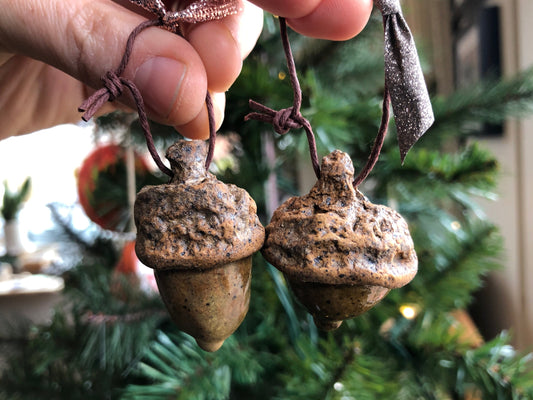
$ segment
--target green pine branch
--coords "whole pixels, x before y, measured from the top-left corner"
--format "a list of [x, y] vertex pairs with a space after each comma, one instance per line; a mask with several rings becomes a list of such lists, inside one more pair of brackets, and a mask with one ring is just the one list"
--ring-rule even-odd
[[479, 288], [488, 272], [502, 268], [497, 257], [502, 251], [502, 239], [493, 225], [479, 222], [468, 226], [463, 226], [453, 233], [433, 232], [426, 233], [417, 231], [417, 236], [426, 234], [438, 236], [442, 235], [442, 241], [433, 247], [419, 252], [419, 274], [410, 285], [410, 290], [416, 291], [420, 299], [424, 299], [424, 306], [433, 310], [444, 311], [465, 307], [470, 303], [472, 293]]
[[[408, 203], [422, 199], [427, 204], [439, 204], [443, 201], [452, 201], [458, 204], [473, 196], [494, 199], [494, 192], [499, 174], [499, 164], [491, 153], [483, 149], [475, 142], [454, 153], [444, 153], [437, 150], [432, 150], [415, 148], [408, 155], [403, 165], [401, 165], [398, 152], [394, 149], [383, 154], [381, 159], [374, 171], [372, 178], [376, 180], [376, 185], [373, 191], [378, 199], [390, 197], [401, 203]], [[470, 207], [478, 208], [473, 203], [469, 202]]]
[[159, 331], [156, 338], [145, 351], [142, 360], [135, 366], [134, 375], [143, 383], [133, 383], [127, 386], [122, 394], [121, 399], [144, 399], [209, 400], [222, 400], [230, 398], [230, 394], [235, 387], [253, 385], [257, 383], [260, 375], [268, 363], [262, 354], [251, 347], [245, 347], [232, 337], [228, 338], [222, 348], [216, 353], [207, 353], [198, 348], [194, 340], [189, 336], [183, 333], [169, 334]]
[[120, 371], [132, 362], [141, 352], [147, 341], [153, 337], [156, 327], [169, 318], [158, 295], [143, 293], [127, 276], [114, 274], [109, 267], [97, 264], [90, 265], [80, 265], [69, 272], [66, 278], [68, 296], [73, 302], [72, 310], [75, 323], [79, 326], [81, 331], [79, 359], [82, 364], [92, 367], [97, 366], [108, 371]]
[[483, 81], [471, 87], [458, 90], [447, 98], [433, 98], [433, 107], [435, 115], [435, 123], [422, 140], [421, 145], [436, 148], [445, 143], [452, 137], [463, 139], [482, 132], [481, 123], [501, 123], [509, 118], [521, 118], [530, 114], [533, 110], [533, 68], [497, 81], [491, 80]]
[[[457, 362], [456, 366], [458, 379], [457, 386], [463, 388], [474, 386], [483, 398], [499, 400], [509, 399], [524, 400], [533, 398], [533, 375], [532, 354], [519, 354], [509, 345], [510, 337], [504, 333], [479, 348], [467, 351]], [[464, 388], [458, 392], [464, 394]]]

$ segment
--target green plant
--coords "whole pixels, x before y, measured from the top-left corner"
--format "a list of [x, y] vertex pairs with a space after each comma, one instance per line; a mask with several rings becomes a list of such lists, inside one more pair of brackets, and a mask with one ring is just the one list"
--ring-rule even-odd
[[23, 203], [27, 200], [31, 187], [31, 179], [32, 178], [28, 177], [17, 191], [12, 191], [9, 189], [7, 181], [4, 181], [4, 187], [3, 204], [1, 209], [1, 213], [6, 222], [7, 221], [14, 220], [20, 210]]

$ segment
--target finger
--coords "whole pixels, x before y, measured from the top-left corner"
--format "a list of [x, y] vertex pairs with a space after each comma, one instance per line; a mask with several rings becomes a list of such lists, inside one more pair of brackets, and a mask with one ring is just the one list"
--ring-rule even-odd
[[240, 72], [242, 67], [242, 59], [240, 49], [232, 34], [223, 22], [215, 21], [197, 25], [186, 37], [198, 53], [204, 65], [207, 74], [209, 90], [220, 92], [226, 91], [236, 79]]
[[325, 0], [315, 1], [297, 0], [290, 2], [282, 0], [251, 0], [256, 4], [273, 13], [280, 16], [286, 17], [289, 25], [298, 32], [304, 35], [312, 37], [333, 40], [346, 40], [351, 38], [360, 33], [368, 21], [372, 10], [372, 0]]
[[253, 3], [265, 10], [275, 15], [287, 18], [301, 18], [311, 13], [315, 9], [316, 9], [322, 0], [293, 0], [289, 1], [285, 0], [249, 0]]
[[198, 53], [204, 64], [207, 73], [209, 90], [216, 92], [222, 92], [228, 90], [238, 76], [242, 68], [242, 61], [253, 48], [261, 32], [263, 19], [261, 9], [247, 2], [243, 2], [239, 13], [220, 20], [190, 26], [185, 36]]
[[304, 35], [319, 38], [326, 38], [332, 40], [346, 40], [355, 36], [361, 32], [368, 22], [372, 9], [372, 0], [323, 0], [313, 11], [304, 17], [296, 18], [291, 18], [287, 21], [292, 28]]
[[240, 9], [241, 10], [238, 14], [225, 18], [223, 21], [230, 31], [240, 48], [242, 59], [246, 58], [253, 49], [261, 33], [263, 26], [263, 10], [248, 1], [242, 1]]
[[73, 104], [74, 100], [78, 105], [83, 99], [83, 89], [81, 84], [73, 78], [54, 68], [23, 56], [13, 56], [0, 65], [0, 108], [4, 117], [2, 121], [2, 129], [0, 133], [0, 140], [9, 136], [27, 133], [59, 124], [68, 123], [79, 121], [79, 114]]
[[[124, 52], [124, 46], [131, 32], [144, 18], [108, 0], [81, 0], [77, 1], [49, 0], [45, 9], [44, 2], [36, 0], [26, 0], [22, 2], [12, 2], [10, 16], [0, 12], [0, 48], [15, 53], [24, 48], [24, 54], [55, 66], [94, 88], [101, 88], [100, 77], [107, 71], [116, 69]], [[202, 61], [193, 47], [185, 39], [159, 28], [149, 28], [140, 34], [135, 42], [130, 60], [123, 76], [133, 80], [141, 91], [151, 118], [159, 122], [171, 125], [181, 125], [192, 121], [200, 112], [204, 104], [207, 87], [207, 77]], [[134, 107], [133, 101], [123, 96], [119, 99]], [[19, 29], [22, 22], [24, 29]]]
[[[213, 94], [212, 98], [215, 109], [216, 129], [220, 127], [224, 116], [225, 98], [224, 92], [232, 85], [242, 69], [242, 61], [252, 50], [262, 30], [263, 17], [262, 10], [254, 5], [246, 1], [241, 4], [241, 10], [238, 14], [227, 17], [222, 20], [189, 26], [185, 36], [198, 53], [204, 65], [208, 81], [208, 88]], [[186, 137], [198, 139], [206, 139], [209, 135], [209, 129], [206, 106], [202, 105], [199, 113], [188, 123], [176, 125], [176, 129]]]

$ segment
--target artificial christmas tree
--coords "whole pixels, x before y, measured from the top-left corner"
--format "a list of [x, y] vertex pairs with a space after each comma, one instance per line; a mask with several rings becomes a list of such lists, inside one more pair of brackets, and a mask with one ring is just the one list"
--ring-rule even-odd
[[[483, 399], [527, 399], [533, 396], [530, 357], [514, 352], [505, 333], [482, 344], [464, 340], [456, 309], [465, 309], [488, 271], [501, 267], [498, 258], [502, 240], [494, 226], [480, 218], [475, 196], [490, 196], [499, 171], [493, 156], [475, 144], [464, 144], [471, 133], [465, 122], [519, 115], [533, 106], [533, 74], [529, 72], [513, 78], [433, 101], [436, 123], [409, 153], [402, 166], [395, 142], [386, 140], [379, 161], [361, 188], [373, 202], [392, 206], [407, 219], [418, 256], [419, 272], [409, 285], [392, 291], [379, 305], [330, 333], [319, 332], [305, 309], [295, 300], [281, 273], [256, 254], [254, 264], [250, 309], [241, 326], [214, 355], [200, 350], [191, 337], [178, 331], [170, 321], [161, 301], [132, 287], [118, 296], [110, 290], [116, 258], [109, 235], [96, 236], [90, 244], [77, 240], [83, 260], [65, 275], [69, 308], [59, 309], [51, 326], [35, 328], [22, 347], [21, 354], [10, 361], [11, 368], [2, 374], [2, 395], [6, 398], [163, 399], [463, 399], [475, 392]], [[300, 73], [303, 93], [302, 111], [314, 126], [320, 156], [340, 148], [348, 153], [359, 171], [380, 123], [383, 61], [378, 55], [382, 46], [382, 30], [379, 15], [357, 39], [344, 43], [332, 43], [291, 36]], [[228, 94], [225, 124], [220, 132], [238, 133], [241, 139], [234, 145], [233, 165], [214, 162], [221, 180], [243, 186], [257, 202], [259, 216], [265, 225], [270, 218], [266, 210], [267, 198], [279, 204], [287, 197], [307, 192], [298, 188], [297, 173], [302, 167], [313, 171], [307, 159], [307, 140], [297, 132], [273, 139], [273, 133], [264, 124], [254, 121], [243, 122], [250, 97], [280, 109], [290, 104], [291, 88], [283, 79], [286, 72], [274, 21], [267, 16], [263, 38], [254, 53], [246, 60], [242, 75]], [[264, 182], [274, 177], [281, 197], [272, 199]], [[274, 164], [266, 147], [273, 142], [277, 151]], [[452, 140], [460, 144], [455, 151], [441, 149]], [[154, 132], [163, 128], [153, 125]]]
[[[104, 229], [115, 230], [125, 230], [129, 222], [129, 214], [128, 203], [125, 191], [115, 189], [122, 187], [126, 179], [126, 147], [113, 143], [98, 146], [89, 154], [80, 167], [77, 174], [78, 188], [78, 196], [80, 204], [89, 218]], [[149, 168], [145, 160], [138, 155], [134, 153], [135, 174], [140, 188], [145, 184], [145, 177], [149, 175]]]

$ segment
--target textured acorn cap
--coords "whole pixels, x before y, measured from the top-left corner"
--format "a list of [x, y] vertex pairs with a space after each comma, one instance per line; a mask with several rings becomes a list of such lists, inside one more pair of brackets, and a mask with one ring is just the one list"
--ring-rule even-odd
[[350, 157], [345, 153], [337, 150], [323, 158], [320, 178], [308, 194], [304, 196], [290, 198], [275, 211], [270, 223], [266, 228], [266, 238], [262, 253], [267, 260], [290, 278], [305, 282], [328, 284], [367, 285], [375, 285], [391, 289], [403, 286], [413, 279], [417, 271], [417, 258], [407, 224], [403, 218], [393, 209], [380, 205], [374, 205], [353, 186], [354, 170]]
[[137, 229], [136, 251], [139, 258], [143, 263], [155, 269], [205, 269], [237, 260], [249, 256], [261, 248], [264, 241], [264, 229], [256, 214], [256, 204], [246, 191], [234, 185], [223, 183], [205, 169], [204, 165], [207, 151], [207, 143], [203, 141], [187, 141], [183, 140], [176, 143], [169, 148], [166, 155], [170, 162], [174, 175], [170, 183], [156, 186], [146, 186], [138, 193], [134, 209], [134, 216]]

